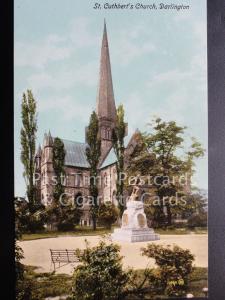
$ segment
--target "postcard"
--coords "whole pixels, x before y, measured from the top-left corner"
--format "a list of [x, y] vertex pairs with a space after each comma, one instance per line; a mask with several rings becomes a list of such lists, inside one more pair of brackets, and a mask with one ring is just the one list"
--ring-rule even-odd
[[16, 0], [14, 4], [15, 13], [14, 120], [15, 211], [16, 253], [16, 299], [159, 299], [208, 297], [208, 148], [207, 65], [207, 23], [206, 0], [176, 0], [171, 3], [157, 1], [60, 1], [56, 0], [38, 1]]

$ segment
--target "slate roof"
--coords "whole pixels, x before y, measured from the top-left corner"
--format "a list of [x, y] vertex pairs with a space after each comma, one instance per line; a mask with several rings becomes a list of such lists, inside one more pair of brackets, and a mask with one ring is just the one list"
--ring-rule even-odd
[[[89, 168], [90, 166], [87, 160], [86, 155], [86, 147], [89, 145], [86, 143], [84, 143], [73, 141], [62, 139], [65, 149], [66, 153], [65, 158], [65, 165], [67, 166], [71, 166], [85, 168]], [[101, 166], [101, 168], [107, 167], [108, 166], [116, 162], [116, 156], [114, 151], [113, 148], [112, 148], [106, 157]]]
[[110, 152], [108, 154], [102, 164], [101, 167], [102, 168], [106, 167], [116, 162], [117, 160], [115, 153], [113, 148], [111, 148]]
[[66, 151], [65, 160], [65, 165], [69, 166], [73, 166], [85, 168], [89, 168], [90, 167], [86, 157], [86, 150], [87, 144], [74, 141], [71, 141], [62, 139]]

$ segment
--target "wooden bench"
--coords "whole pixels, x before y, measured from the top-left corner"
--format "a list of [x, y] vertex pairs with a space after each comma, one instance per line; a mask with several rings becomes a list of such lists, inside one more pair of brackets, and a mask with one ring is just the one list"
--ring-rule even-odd
[[[62, 250], [56, 250], [50, 249], [51, 256], [51, 260], [54, 266], [54, 272], [56, 269], [71, 263], [79, 262], [79, 260], [75, 253], [75, 250], [70, 250], [66, 249]], [[55, 265], [59, 264], [58, 265], [58, 266]]]

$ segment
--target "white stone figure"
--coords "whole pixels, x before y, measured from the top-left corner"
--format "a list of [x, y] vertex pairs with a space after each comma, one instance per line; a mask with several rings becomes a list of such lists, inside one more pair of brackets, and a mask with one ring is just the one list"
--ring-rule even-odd
[[146, 216], [144, 212], [144, 204], [140, 201], [139, 201], [141, 190], [137, 185], [133, 189], [132, 193], [127, 202], [127, 208], [124, 212], [122, 216], [122, 225], [120, 229], [115, 229], [112, 235], [112, 239], [114, 240], [132, 242], [151, 241], [160, 239], [158, 234], [155, 234], [154, 229], [147, 227], [147, 221]]

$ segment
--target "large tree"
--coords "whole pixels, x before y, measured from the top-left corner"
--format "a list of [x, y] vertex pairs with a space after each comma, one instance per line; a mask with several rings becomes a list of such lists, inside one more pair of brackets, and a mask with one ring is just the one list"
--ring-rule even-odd
[[90, 167], [90, 195], [92, 198], [92, 202], [91, 200], [92, 206], [91, 208], [93, 224], [93, 229], [96, 230], [96, 222], [98, 210], [98, 190], [97, 183], [98, 167], [100, 159], [101, 153], [101, 142], [99, 134], [99, 127], [98, 118], [95, 112], [93, 111], [90, 118], [89, 125], [87, 128], [86, 137], [86, 141], [87, 139], [88, 146], [86, 149], [86, 154]]
[[57, 203], [64, 192], [64, 187], [62, 182], [65, 174], [64, 168], [65, 160], [65, 153], [64, 144], [60, 138], [56, 137], [55, 139], [54, 137], [53, 148], [53, 168], [55, 173], [56, 179], [56, 184], [54, 187], [54, 194], [53, 192], [54, 199]]
[[[65, 195], [65, 186], [64, 182], [65, 176], [65, 168], [64, 170], [65, 162], [65, 158], [66, 152], [64, 146], [64, 144], [60, 138], [56, 137], [53, 143], [53, 167], [55, 174], [56, 182], [53, 193], [54, 201], [51, 206], [46, 209], [46, 221], [50, 224], [55, 226], [59, 231], [74, 230], [74, 227], [79, 223], [81, 212], [77, 205], [69, 202], [71, 199]], [[62, 200], [63, 202], [59, 201]]]
[[33, 95], [31, 90], [27, 90], [27, 92], [23, 94], [21, 109], [22, 122], [22, 126], [20, 134], [21, 138], [21, 148], [22, 146], [21, 155], [21, 162], [23, 163], [24, 169], [23, 175], [25, 179], [26, 184], [26, 188], [29, 205], [32, 206], [35, 202], [35, 195], [34, 174], [35, 152], [36, 144], [35, 146], [36, 140], [37, 124], [36, 101]]
[[[156, 155], [156, 163], [154, 169], [155, 176], [162, 176], [159, 179], [160, 185], [156, 184], [157, 194], [161, 200], [164, 199], [178, 195], [182, 196], [183, 192], [185, 192], [184, 187], [181, 186], [179, 180], [173, 181], [172, 178], [178, 178], [186, 173], [189, 180], [194, 171], [193, 167], [194, 165], [194, 159], [204, 155], [204, 151], [200, 143], [196, 141], [196, 139], [192, 138], [192, 142], [188, 151], [185, 151], [184, 138], [184, 132], [187, 127], [178, 126], [175, 121], [166, 122], [161, 120], [160, 117], [154, 120], [152, 128], [154, 133], [146, 134], [146, 141], [148, 150]], [[167, 225], [171, 225], [172, 217], [171, 207], [173, 207], [167, 199], [166, 203], [167, 219]], [[180, 149], [184, 149], [182, 155], [178, 154]]]
[[53, 142], [53, 151], [52, 156], [53, 164], [53, 168], [55, 175], [55, 183], [53, 186], [53, 201], [51, 205], [47, 208], [46, 213], [46, 220], [51, 226], [54, 225], [59, 229], [58, 226], [63, 219], [63, 208], [60, 202], [60, 200], [64, 195], [65, 189], [63, 183], [63, 179], [65, 174], [64, 167], [65, 157], [65, 153], [64, 144], [60, 138], [56, 137]]
[[123, 105], [119, 105], [117, 109], [116, 125], [114, 129], [113, 128], [112, 138], [114, 150], [117, 158], [116, 167], [117, 174], [116, 191], [116, 196], [118, 203], [120, 211], [120, 216], [122, 216], [124, 209], [123, 197], [124, 185], [124, 181], [119, 179], [122, 177], [120, 176], [124, 171], [124, 153], [125, 149], [124, 144], [124, 139], [126, 132], [126, 124], [124, 121], [124, 110]]
[[[151, 174], [152, 178], [157, 179], [152, 182], [153, 187], [160, 201], [154, 208], [154, 217], [160, 224], [166, 222], [166, 225], [170, 225], [172, 220], [172, 211], [177, 211], [177, 206], [174, 207], [169, 200], [173, 197], [177, 196], [180, 197], [185, 195], [186, 191], [184, 186], [178, 179], [186, 173], [189, 181], [194, 171], [194, 161], [195, 159], [204, 155], [204, 151], [200, 143], [196, 139], [192, 138], [192, 142], [187, 151], [185, 149], [185, 144], [184, 135], [186, 127], [179, 126], [173, 121], [168, 122], [162, 121], [159, 117], [151, 123], [152, 128], [151, 132], [143, 133], [143, 141], [144, 145], [132, 160], [129, 172], [137, 174], [146, 175]], [[165, 217], [163, 207], [166, 207], [166, 220]], [[177, 178], [177, 181], [172, 179]]]

